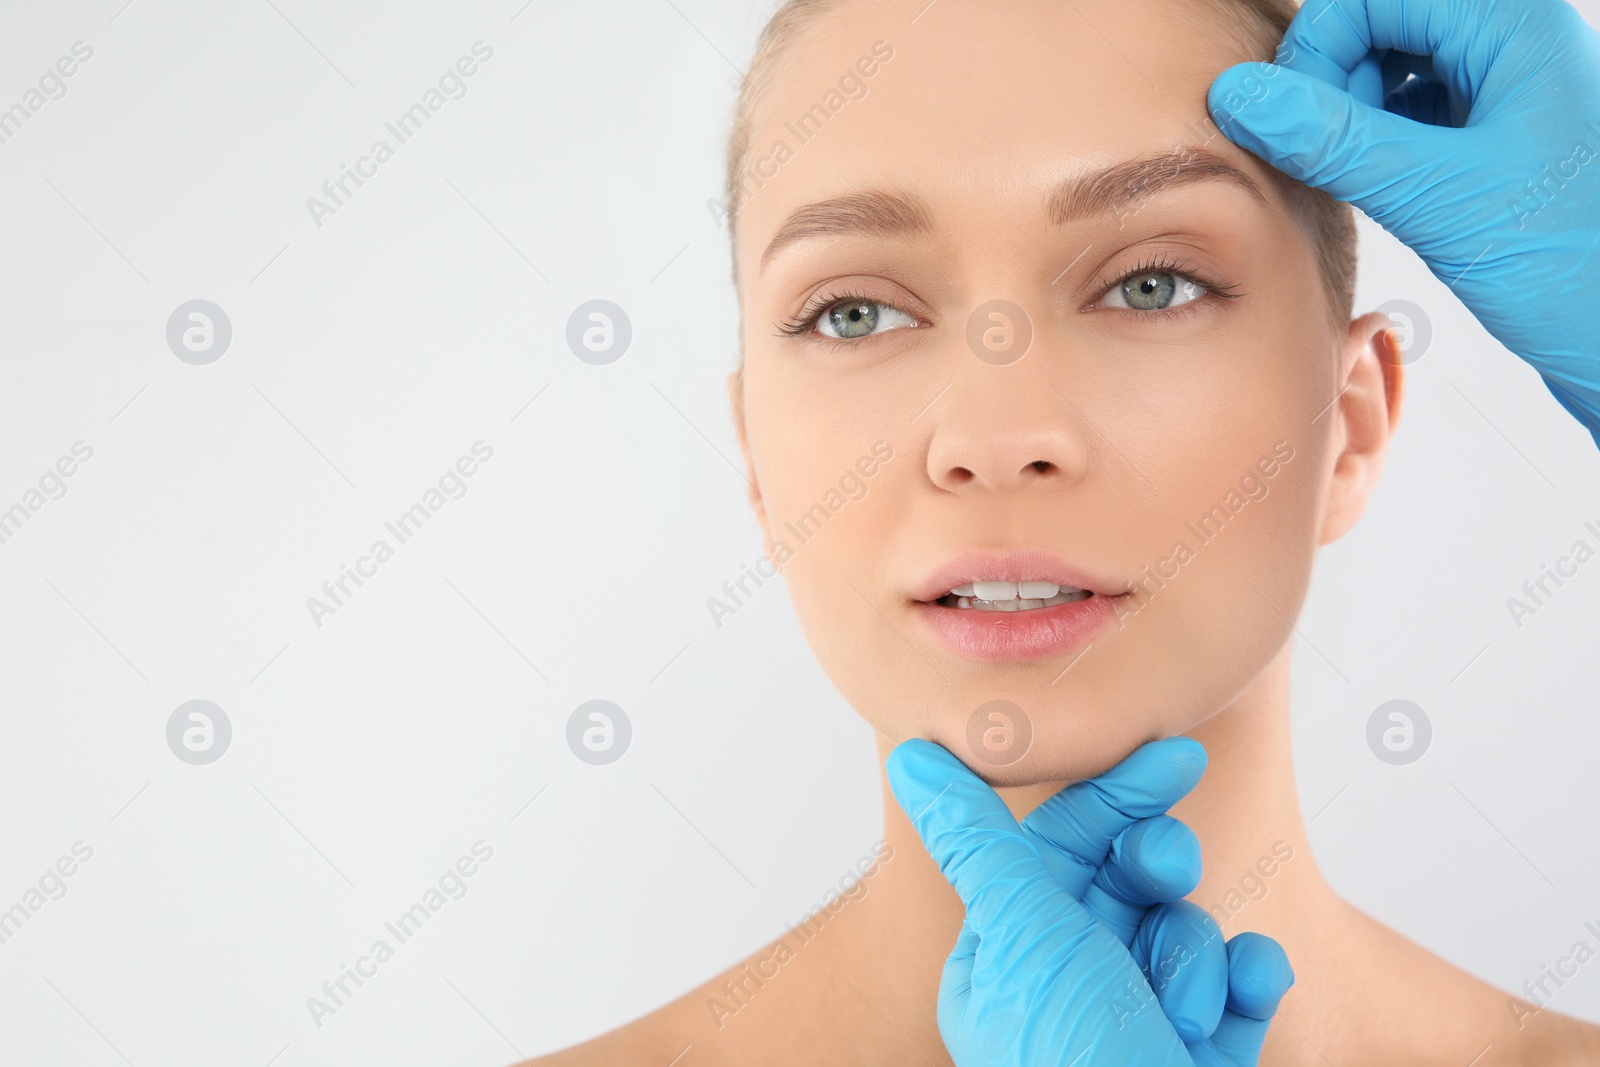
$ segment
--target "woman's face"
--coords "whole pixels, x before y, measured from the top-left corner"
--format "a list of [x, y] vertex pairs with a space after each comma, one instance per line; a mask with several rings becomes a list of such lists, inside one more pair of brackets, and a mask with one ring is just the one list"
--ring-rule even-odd
[[[848, 5], [805, 32], [776, 67], [753, 129], [736, 246], [744, 355], [741, 434], [758, 513], [812, 648], [846, 699], [892, 741], [920, 735], [943, 744], [996, 785], [1052, 781], [1098, 773], [1147, 740], [1188, 730], [1234, 701], [1286, 644], [1324, 528], [1341, 415], [1333, 404], [1347, 332], [1329, 325], [1318, 259], [1273, 172], [1218, 133], [1205, 108], [1214, 74], [1242, 58], [1207, 5], [1009, 2], [957, 5], [911, 1]], [[985, 580], [1044, 581], [1092, 596], [1038, 608], [1049, 587], [1023, 587], [1016, 612], [933, 603], [957, 584]], [[1178, 159], [1109, 177], [1067, 196], [1062, 186], [1106, 168], [1176, 154]]]

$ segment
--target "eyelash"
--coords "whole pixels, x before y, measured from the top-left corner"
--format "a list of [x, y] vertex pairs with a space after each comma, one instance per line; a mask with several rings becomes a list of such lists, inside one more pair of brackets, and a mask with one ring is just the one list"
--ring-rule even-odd
[[[779, 330], [786, 335], [800, 335], [811, 329], [819, 319], [822, 313], [838, 305], [856, 302], [871, 303], [884, 303], [859, 292], [847, 290], [843, 291], [824, 291], [811, 299], [795, 318], [779, 325]], [[828, 337], [819, 335], [817, 339], [826, 342], [837, 342], [845, 339]]]
[[[1151, 273], [1169, 273], [1197, 283], [1210, 294], [1224, 300], [1236, 298], [1238, 286], [1215, 280], [1200, 272], [1160, 255], [1142, 262], [1135, 268], [1112, 278], [1104, 278], [1099, 281], [1097, 290], [1102, 296], [1112, 288], [1136, 276]], [[778, 325], [783, 335], [797, 336], [810, 331], [824, 312], [838, 305], [859, 302], [888, 305], [882, 301], [858, 291], [826, 291], [812, 298], [794, 318]], [[1141, 318], [1170, 320], [1189, 313], [1203, 303], [1203, 298], [1190, 301], [1176, 308], [1146, 311], [1125, 308], [1109, 309], [1128, 312]], [[832, 343], [855, 343], [855, 339], [835, 338], [818, 335], [816, 340]]]
[[[1152, 273], [1167, 273], [1198, 283], [1207, 293], [1223, 300], [1234, 299], [1241, 295], [1236, 284], [1226, 283], [1171, 259], [1163, 254], [1143, 261], [1131, 271], [1123, 272], [1114, 278], [1102, 278], [1097, 284], [1097, 291], [1102, 297], [1114, 287], [1134, 277]], [[1201, 297], [1174, 308], [1146, 311], [1127, 308], [1109, 309], [1127, 312], [1145, 319], [1152, 318], [1169, 321], [1200, 309], [1206, 301]]]

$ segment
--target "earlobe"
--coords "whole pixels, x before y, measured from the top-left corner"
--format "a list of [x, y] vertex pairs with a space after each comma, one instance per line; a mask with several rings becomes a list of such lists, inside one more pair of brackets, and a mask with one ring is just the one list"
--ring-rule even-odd
[[1400, 415], [1404, 385], [1403, 354], [1390, 318], [1374, 311], [1351, 322], [1340, 354], [1340, 392], [1328, 415], [1333, 419], [1332, 464], [1319, 544], [1327, 544], [1339, 538], [1360, 518], [1379, 477]]

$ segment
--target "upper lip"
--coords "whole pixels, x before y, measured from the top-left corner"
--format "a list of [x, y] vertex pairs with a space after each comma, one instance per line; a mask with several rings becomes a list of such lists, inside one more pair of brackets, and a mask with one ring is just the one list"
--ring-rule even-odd
[[1044, 549], [1029, 548], [1007, 551], [970, 550], [963, 552], [944, 563], [922, 581], [912, 595], [917, 601], [928, 602], [940, 599], [956, 586], [975, 581], [1044, 581], [1067, 587], [1087, 590], [1098, 595], [1111, 596], [1126, 592], [1126, 588], [1104, 574], [1070, 563], [1056, 553]]

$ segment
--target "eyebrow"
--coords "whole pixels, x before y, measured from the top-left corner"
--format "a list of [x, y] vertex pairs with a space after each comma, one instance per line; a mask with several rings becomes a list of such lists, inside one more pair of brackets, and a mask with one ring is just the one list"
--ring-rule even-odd
[[[1212, 153], [1200, 149], [1180, 148], [1168, 153], [1125, 161], [1065, 178], [1046, 198], [1046, 212], [1051, 224], [1058, 227], [1076, 220], [1110, 214], [1135, 202], [1181, 186], [1201, 182], [1226, 182], [1242, 187], [1264, 203], [1268, 202], [1257, 183], [1248, 174]], [[908, 237], [926, 234], [933, 229], [930, 211], [918, 198], [904, 194], [869, 190], [805, 205], [794, 212], [785, 222], [761, 255], [761, 269], [782, 247], [826, 236]]]
[[1053, 191], [1046, 205], [1051, 223], [1058, 226], [1083, 218], [1112, 213], [1134, 202], [1175, 187], [1200, 182], [1226, 182], [1241, 186], [1265, 204], [1266, 198], [1255, 181], [1246, 173], [1212, 153], [1197, 149], [1181, 148], [1162, 155], [1120, 162], [1106, 168], [1066, 179]]

